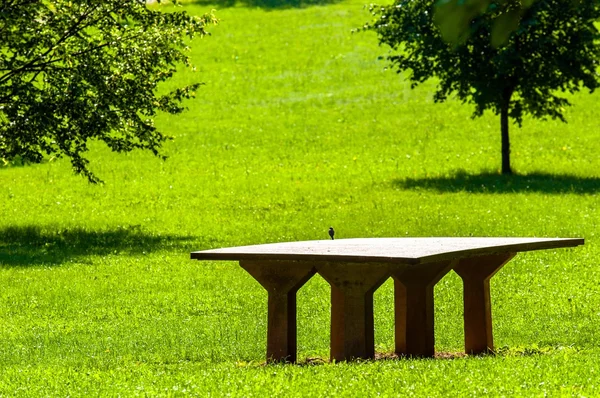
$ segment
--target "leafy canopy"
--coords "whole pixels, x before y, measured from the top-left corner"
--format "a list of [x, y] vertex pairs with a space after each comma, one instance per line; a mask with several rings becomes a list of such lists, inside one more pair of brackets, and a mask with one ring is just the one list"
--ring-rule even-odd
[[536, 0], [439, 0], [436, 2], [435, 15], [435, 19], [436, 23], [439, 28], [443, 38], [450, 43], [459, 43], [465, 40], [469, 36], [471, 22], [477, 17], [486, 13], [495, 15], [492, 19], [491, 41], [495, 46], [504, 45], [509, 35], [517, 29], [521, 18], [526, 11]]
[[181, 101], [192, 96], [198, 84], [180, 88], [164, 95], [157, 95], [157, 86], [172, 76], [178, 64], [189, 65], [185, 40], [197, 35], [206, 36], [206, 26], [217, 21], [212, 14], [194, 17], [182, 12], [164, 13], [148, 8], [143, 0], [1, 0], [0, 5], [0, 119], [0, 158], [6, 162], [19, 158], [26, 162], [41, 162], [45, 155], [69, 157], [75, 172], [84, 174], [92, 183], [100, 181], [89, 169], [85, 153], [91, 140], [104, 141], [113, 151], [126, 152], [137, 148], [148, 150], [159, 156], [159, 149], [167, 137], [157, 130], [151, 118], [159, 111], [177, 113], [182, 111]]

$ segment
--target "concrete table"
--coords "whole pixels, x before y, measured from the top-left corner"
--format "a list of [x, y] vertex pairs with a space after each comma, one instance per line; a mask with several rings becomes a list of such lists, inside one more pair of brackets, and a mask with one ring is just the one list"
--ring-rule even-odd
[[277, 243], [191, 252], [191, 258], [201, 260], [235, 260], [268, 291], [267, 361], [295, 361], [297, 348], [296, 313], [296, 292], [317, 272], [331, 285], [331, 359], [339, 361], [355, 358], [374, 358], [373, 292], [390, 276], [394, 279], [395, 299], [395, 349], [397, 354], [412, 356], [434, 356], [434, 285], [452, 269], [463, 279], [464, 293], [464, 328], [466, 353], [483, 353], [493, 348], [490, 290], [489, 279], [518, 252], [579, 246], [584, 244], [584, 239], [512, 238], [364, 238]]

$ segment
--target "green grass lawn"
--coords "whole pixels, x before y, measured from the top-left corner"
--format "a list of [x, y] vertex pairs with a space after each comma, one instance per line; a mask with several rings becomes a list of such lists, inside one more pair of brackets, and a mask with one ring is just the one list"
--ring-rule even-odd
[[[491, 114], [471, 121], [472, 109], [457, 102], [433, 104], [433, 81], [413, 91], [396, 72], [386, 69], [386, 48], [380, 48], [373, 33], [350, 33], [371, 18], [360, 0], [350, 0], [304, 7], [281, 7], [274, 3], [212, 4], [197, 2], [186, 7], [193, 14], [216, 8], [221, 22], [210, 37], [192, 43], [196, 72], [182, 71], [172, 85], [204, 80], [205, 84], [182, 116], [161, 116], [156, 123], [175, 138], [165, 147], [166, 163], [146, 153], [117, 155], [98, 145], [91, 153], [93, 170], [107, 183], [95, 186], [72, 174], [67, 161], [51, 161], [40, 165], [0, 168], [0, 396], [181, 396], [393, 396], [548, 395], [600, 396], [600, 281], [598, 236], [600, 184], [597, 95], [579, 94], [566, 114], [570, 124], [526, 119], [522, 129], [512, 129], [514, 178], [500, 177], [500, 121]], [[392, 360], [333, 364], [313, 359], [329, 357], [329, 286], [316, 276], [299, 293], [299, 365], [263, 365], [266, 333], [266, 292], [234, 262], [196, 262], [189, 260], [189, 251], [236, 245], [327, 238], [327, 227], [334, 226], [339, 238], [394, 236], [500, 236], [585, 237], [585, 247], [519, 254], [492, 281], [495, 342], [499, 352], [496, 356]], [[459, 353], [463, 346], [461, 281], [451, 272], [436, 287], [436, 350]], [[393, 286], [389, 280], [375, 294], [376, 351], [393, 351]]]

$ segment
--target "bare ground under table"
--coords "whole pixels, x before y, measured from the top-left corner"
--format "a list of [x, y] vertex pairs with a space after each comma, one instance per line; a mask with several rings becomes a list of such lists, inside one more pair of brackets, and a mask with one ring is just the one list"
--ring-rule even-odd
[[581, 238], [438, 238], [367, 238], [288, 242], [226, 248], [192, 252], [190, 258], [200, 260], [223, 260], [236, 261], [268, 291], [267, 361], [297, 361], [296, 293], [315, 273], [319, 273], [331, 286], [331, 336], [330, 355], [332, 360], [341, 361], [357, 358], [374, 358], [373, 294], [380, 285], [391, 276], [394, 280], [395, 350], [398, 355], [429, 357], [434, 356], [434, 315], [433, 294], [435, 285], [449, 270], [454, 270], [463, 280], [465, 353], [485, 353], [493, 348], [491, 306], [489, 281], [496, 272], [519, 252], [570, 247], [585, 244]]

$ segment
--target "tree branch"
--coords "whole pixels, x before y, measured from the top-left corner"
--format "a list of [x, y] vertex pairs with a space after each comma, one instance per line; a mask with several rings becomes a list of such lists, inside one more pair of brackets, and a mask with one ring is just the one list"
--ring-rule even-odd
[[56, 49], [61, 44], [69, 38], [79, 32], [86, 27], [91, 26], [91, 23], [87, 24], [83, 26], [80, 26], [82, 22], [92, 14], [101, 4], [96, 4], [90, 8], [87, 12], [81, 15], [77, 20], [74, 25], [67, 29], [55, 44], [48, 49], [42, 54], [31, 60], [22, 66], [9, 72], [4, 75], [0, 77], [0, 84], [1, 84], [8, 80], [13, 76], [24, 71], [33, 66], [35, 62], [46, 57], [50, 53]]

